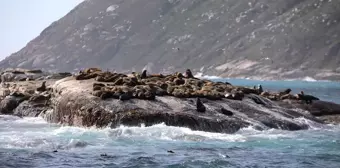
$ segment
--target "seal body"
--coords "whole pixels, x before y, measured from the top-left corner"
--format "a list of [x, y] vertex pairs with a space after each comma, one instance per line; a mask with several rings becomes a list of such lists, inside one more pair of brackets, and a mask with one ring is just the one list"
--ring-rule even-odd
[[196, 101], [196, 108], [197, 112], [199, 112], [204, 113], [206, 110], [206, 108], [200, 99], [201, 98], [197, 98]]

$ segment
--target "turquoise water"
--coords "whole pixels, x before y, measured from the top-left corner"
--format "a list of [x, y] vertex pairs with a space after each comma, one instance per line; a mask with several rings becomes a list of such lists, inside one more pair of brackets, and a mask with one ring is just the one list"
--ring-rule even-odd
[[323, 81], [319, 82], [299, 81], [260, 81], [256, 80], [238, 79], [212, 79], [215, 81], [219, 81], [228, 82], [234, 85], [238, 85], [252, 87], [255, 85], [261, 84], [262, 85], [264, 90], [274, 91], [278, 91], [283, 90], [287, 88], [291, 88], [292, 89], [292, 93], [299, 93], [300, 91], [304, 91], [306, 95], [307, 94], [315, 95], [316, 96], [323, 100], [329, 101], [337, 103], [340, 103], [340, 82], [333, 82]]
[[[47, 123], [39, 118], [19, 118], [11, 116], [0, 116], [0, 168], [7, 167], [83, 167], [165, 167], [173, 168], [186, 167], [288, 167], [321, 167], [325, 168], [332, 167], [337, 168], [340, 164], [340, 126], [332, 125], [321, 125], [302, 118], [298, 120], [310, 124], [310, 129], [302, 131], [290, 131], [274, 130], [257, 131], [250, 127], [241, 130], [234, 134], [224, 134], [195, 131], [185, 128], [172, 127], [160, 124], [149, 127], [121, 127], [114, 129], [105, 129], [66, 127]], [[302, 89], [306, 92], [331, 101], [339, 102], [340, 88], [337, 83], [333, 82], [272, 81], [258, 81], [227, 79], [231, 83], [237, 85], [247, 85], [252, 86], [259, 83], [263, 85], [265, 89], [276, 90], [287, 86], [297, 92]], [[168, 153], [169, 149], [175, 153]]]

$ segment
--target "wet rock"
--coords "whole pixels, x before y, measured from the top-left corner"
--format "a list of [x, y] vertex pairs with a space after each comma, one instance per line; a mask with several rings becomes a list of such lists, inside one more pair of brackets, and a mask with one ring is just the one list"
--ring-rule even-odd
[[255, 103], [263, 105], [267, 105], [267, 104], [261, 97], [254, 94], [250, 94], [246, 96], [248, 97], [246, 98], [249, 98], [255, 102]]
[[295, 106], [292, 107], [297, 108], [303, 109], [309, 111], [312, 115], [317, 116], [325, 116], [329, 115], [330, 116], [335, 115], [339, 115], [340, 113], [340, 105], [335, 103], [318, 100], [314, 100], [312, 104], [299, 104]]
[[13, 110], [13, 115], [15, 115], [21, 117], [37, 117], [42, 113], [48, 110], [53, 109], [44, 101], [38, 101], [34, 102], [30, 101], [25, 101], [21, 103]]
[[6, 96], [0, 103], [0, 113], [3, 114], [13, 114], [13, 110], [18, 106], [20, 101], [21, 101], [21, 99], [14, 96]]

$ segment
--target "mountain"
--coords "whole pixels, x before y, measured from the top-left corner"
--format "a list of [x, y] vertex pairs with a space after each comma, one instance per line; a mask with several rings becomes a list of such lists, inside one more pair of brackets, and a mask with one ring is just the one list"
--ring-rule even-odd
[[16, 67], [23, 68], [40, 68], [44, 70], [61, 71], [73, 71], [88, 67], [99, 67], [106, 69], [121, 71], [139, 71], [144, 68], [152, 69], [154, 73], [160, 72], [181, 71], [190, 68], [196, 73], [200, 72], [206, 75], [216, 75], [224, 77], [240, 77], [270, 79], [302, 78], [307, 76], [318, 79], [340, 80], [340, 0], [208, 0], [86, 0], [64, 17], [50, 25], [37, 37], [27, 44], [24, 48], [1, 61], [0, 68]]

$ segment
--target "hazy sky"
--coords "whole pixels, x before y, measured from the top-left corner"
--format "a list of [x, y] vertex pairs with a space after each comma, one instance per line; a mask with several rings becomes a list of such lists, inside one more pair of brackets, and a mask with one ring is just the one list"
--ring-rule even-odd
[[40, 34], [41, 31], [48, 26], [53, 22], [59, 19], [65, 15], [83, 0], [0, 0], [0, 8], [1, 6], [0, 15], [0, 60], [7, 56], [19, 50], [25, 46], [28, 42]]

